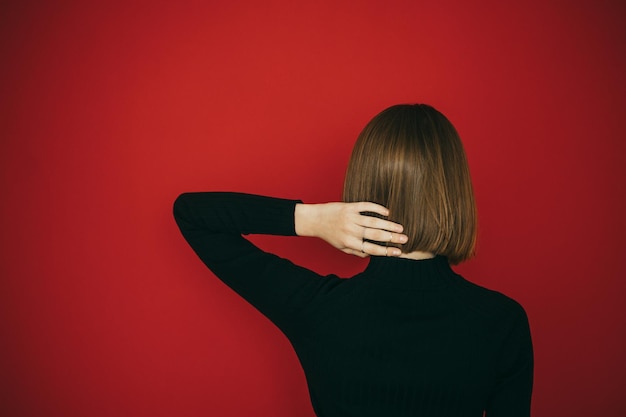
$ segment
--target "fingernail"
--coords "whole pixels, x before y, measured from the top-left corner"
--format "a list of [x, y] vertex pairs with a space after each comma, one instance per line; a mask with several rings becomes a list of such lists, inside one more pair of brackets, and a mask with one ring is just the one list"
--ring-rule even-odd
[[404, 243], [408, 241], [408, 237], [404, 235], [401, 235], [399, 238], [400, 242]]
[[401, 251], [398, 249], [394, 249], [393, 251], [392, 249], [392, 254], [395, 256], [399, 256], [401, 255]]

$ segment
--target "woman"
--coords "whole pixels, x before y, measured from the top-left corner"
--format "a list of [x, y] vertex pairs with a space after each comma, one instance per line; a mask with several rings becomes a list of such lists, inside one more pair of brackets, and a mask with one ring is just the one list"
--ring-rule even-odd
[[[180, 195], [175, 204], [174, 215], [183, 235], [204, 263], [222, 280], [276, 324], [291, 341], [306, 374], [312, 405], [318, 416], [438, 416], [529, 416], [533, 369], [533, 356], [528, 320], [522, 307], [510, 298], [470, 283], [452, 271], [450, 266], [472, 257], [476, 239], [476, 217], [472, 188], [463, 147], [453, 126], [441, 113], [427, 105], [397, 105], [383, 111], [366, 126], [356, 142], [345, 178], [343, 203], [314, 204], [236, 193], [197, 193]], [[342, 251], [360, 256], [372, 256], [366, 270], [350, 279], [341, 279], [334, 275], [322, 276], [255, 247], [241, 234], [262, 234], [312, 236], [321, 238]]]

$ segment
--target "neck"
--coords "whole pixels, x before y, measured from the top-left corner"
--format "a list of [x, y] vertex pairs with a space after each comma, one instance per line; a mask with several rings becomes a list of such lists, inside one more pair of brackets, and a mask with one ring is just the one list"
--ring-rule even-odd
[[416, 260], [421, 260], [434, 258], [435, 255], [431, 252], [413, 251], [414, 252], [407, 253], [403, 253], [398, 257], [403, 258], [404, 258]]

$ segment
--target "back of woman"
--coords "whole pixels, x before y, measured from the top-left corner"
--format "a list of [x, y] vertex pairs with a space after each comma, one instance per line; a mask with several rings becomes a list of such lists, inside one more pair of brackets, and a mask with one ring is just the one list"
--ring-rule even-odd
[[[460, 139], [450, 122], [434, 108], [424, 105], [399, 105], [381, 112], [365, 127], [355, 145], [345, 180], [343, 203], [304, 204], [300, 202], [238, 193], [193, 193], [180, 195], [173, 210], [182, 233], [205, 264], [222, 280], [274, 322], [290, 340], [303, 366], [315, 412], [320, 416], [484, 416], [529, 416], [532, 385], [533, 357], [528, 321], [522, 306], [506, 296], [472, 284], [453, 272], [449, 266], [473, 257], [476, 238], [476, 215], [469, 171]], [[365, 271], [349, 279], [320, 275], [257, 248], [241, 235], [250, 234], [317, 236], [346, 253], [372, 257]]]

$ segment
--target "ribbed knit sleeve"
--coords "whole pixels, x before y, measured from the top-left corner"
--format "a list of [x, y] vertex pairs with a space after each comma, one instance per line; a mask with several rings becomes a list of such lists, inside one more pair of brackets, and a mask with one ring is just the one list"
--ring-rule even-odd
[[261, 250], [241, 235], [244, 234], [295, 235], [294, 210], [298, 201], [280, 199], [239, 193], [208, 192], [204, 193], [188, 193], [180, 195], [174, 203], [174, 217], [184, 237], [199, 257], [214, 274], [269, 318], [284, 331], [288, 331], [302, 309], [336, 277], [322, 277], [309, 270], [295, 265], [287, 260]]
[[515, 320], [501, 350], [497, 363], [497, 378], [495, 388], [489, 400], [486, 411], [486, 417], [529, 417], [533, 380], [533, 350], [529, 325], [527, 315], [521, 306], [517, 305]]

